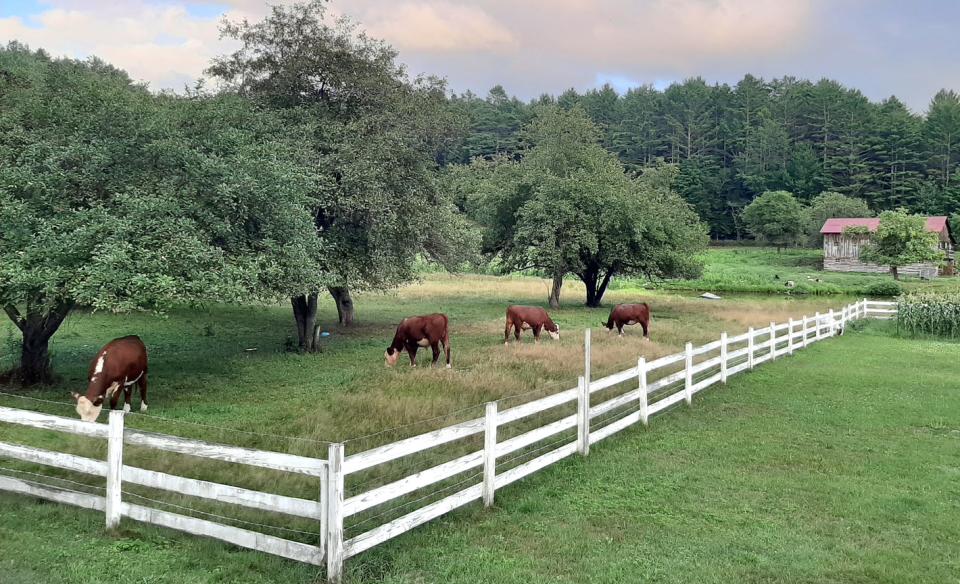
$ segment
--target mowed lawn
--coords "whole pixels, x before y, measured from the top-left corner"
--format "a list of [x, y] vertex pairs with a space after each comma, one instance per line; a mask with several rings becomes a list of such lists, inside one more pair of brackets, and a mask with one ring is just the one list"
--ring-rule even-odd
[[[959, 344], [896, 338], [891, 324], [872, 324], [734, 378], [697, 396], [692, 409], [679, 407], [653, 419], [649, 429], [630, 429], [594, 447], [588, 459], [572, 458], [498, 492], [496, 509], [484, 510], [475, 504], [348, 561], [348, 583], [729, 582], [956, 582], [960, 573], [960, 363]], [[102, 515], [0, 494], [0, 582], [316, 582], [322, 577], [315, 569], [128, 521], [119, 535], [109, 536], [102, 531]]]

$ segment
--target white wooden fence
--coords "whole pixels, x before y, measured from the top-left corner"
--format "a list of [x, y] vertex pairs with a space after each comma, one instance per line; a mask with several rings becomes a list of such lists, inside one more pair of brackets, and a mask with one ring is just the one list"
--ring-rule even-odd
[[[222, 540], [240, 546], [316, 565], [322, 565], [326, 547], [326, 527], [325, 496], [328, 464], [325, 460], [281, 453], [255, 450], [124, 428], [124, 411], [110, 411], [108, 425], [0, 406], [0, 421], [19, 425], [107, 440], [107, 456], [105, 461], [0, 441], [0, 457], [28, 462], [106, 478], [105, 496], [89, 494], [8, 476], [0, 476], [0, 490], [15, 492], [105, 512], [107, 528], [116, 528], [123, 517]], [[124, 443], [158, 450], [315, 477], [319, 479], [318, 500], [307, 500], [204, 481], [123, 465]], [[259, 532], [122, 501], [121, 491], [124, 482], [258, 510], [273, 512], [319, 521], [321, 537], [315, 546]]]
[[[327, 460], [216, 444], [124, 428], [124, 413], [112, 410], [107, 425], [0, 406], [0, 421], [107, 440], [107, 461], [0, 442], [0, 456], [106, 478], [106, 497], [71, 491], [0, 475], [0, 489], [105, 512], [107, 528], [117, 527], [122, 516], [163, 526], [316, 565], [326, 564], [329, 581], [340, 582], [345, 560], [470, 502], [481, 499], [487, 507], [493, 504], [496, 491], [575, 453], [587, 456], [590, 446], [637, 423], [647, 425], [649, 418], [682, 401], [690, 406], [694, 394], [764, 362], [774, 360], [841, 332], [848, 322], [868, 317], [891, 318], [896, 314], [896, 303], [862, 300], [841, 309], [755, 330], [731, 337], [723, 333], [720, 339], [695, 348], [688, 342], [683, 352], [648, 361], [641, 357], [635, 367], [595, 380], [590, 377], [590, 330], [585, 331], [584, 374], [573, 388], [501, 411], [497, 402], [487, 403], [484, 416], [357, 453], [345, 454], [345, 444], [330, 444]], [[124, 444], [316, 477], [320, 486], [317, 500], [301, 499], [204, 481], [123, 465]], [[316, 546], [259, 532], [125, 502], [120, 493], [124, 482], [266, 511], [319, 521], [321, 534]], [[482, 436], [482, 448], [378, 486], [349, 495], [345, 491], [346, 477], [405, 459], [439, 446]], [[478, 468], [476, 483], [347, 539], [344, 535], [344, 520]], [[575, 439], [505, 470], [497, 470], [501, 460], [576, 428]], [[530, 428], [530, 424], [551, 411], [560, 412], [552, 422]], [[501, 429], [523, 429], [509, 438], [498, 439]], [[574, 407], [575, 413], [564, 415], [563, 406]]]

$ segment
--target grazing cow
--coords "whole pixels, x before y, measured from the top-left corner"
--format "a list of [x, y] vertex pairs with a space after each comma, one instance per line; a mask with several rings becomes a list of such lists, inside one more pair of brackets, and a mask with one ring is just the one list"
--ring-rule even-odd
[[638, 304], [621, 304], [615, 305], [611, 311], [606, 323], [600, 323], [611, 332], [615, 326], [618, 330], [619, 336], [623, 336], [623, 326], [628, 325], [641, 324], [643, 331], [643, 338], [649, 341], [649, 328], [650, 312], [648, 304], [644, 303]]
[[512, 328], [517, 342], [520, 342], [522, 330], [532, 329], [535, 339], [535, 343], [539, 342], [541, 331], [545, 329], [554, 340], [560, 340], [559, 326], [554, 323], [546, 311], [540, 307], [520, 306], [508, 306], [506, 313], [506, 321], [504, 335], [504, 344], [508, 345], [509, 336]]
[[112, 340], [97, 353], [90, 366], [88, 388], [85, 396], [72, 391], [71, 395], [76, 404], [76, 410], [82, 420], [92, 422], [97, 419], [105, 401], [109, 398], [111, 410], [116, 408], [121, 390], [125, 395], [124, 411], [130, 412], [132, 384], [138, 384], [141, 397], [140, 412], [147, 412], [147, 355], [145, 346], [138, 336], [128, 336]]
[[440, 344], [443, 344], [446, 355], [446, 367], [451, 368], [451, 352], [448, 328], [448, 317], [444, 314], [437, 313], [428, 315], [405, 318], [398, 326], [392, 343], [385, 352], [386, 365], [391, 366], [395, 365], [402, 350], [406, 349], [410, 357], [412, 367], [416, 367], [416, 353], [420, 347], [432, 347], [433, 357], [432, 365], [436, 365], [440, 355]]

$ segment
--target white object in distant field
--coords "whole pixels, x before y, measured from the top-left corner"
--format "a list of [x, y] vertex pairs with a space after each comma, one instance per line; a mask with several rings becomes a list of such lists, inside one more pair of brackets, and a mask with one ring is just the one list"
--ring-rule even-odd
[[721, 297], [717, 295], [708, 292], [701, 294], [701, 297], [706, 299], [713, 300], [717, 300], [721, 299]]

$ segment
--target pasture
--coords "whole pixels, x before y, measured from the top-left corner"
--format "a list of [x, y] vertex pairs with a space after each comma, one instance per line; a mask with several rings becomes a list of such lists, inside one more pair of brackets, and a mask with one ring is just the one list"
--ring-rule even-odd
[[[700, 278], [688, 280], [670, 280], [651, 284], [636, 281], [616, 283], [618, 288], [643, 287], [665, 290], [708, 291], [719, 293], [769, 293], [784, 294], [788, 292], [784, 284], [791, 279], [797, 285], [790, 294], [831, 295], [844, 294], [862, 296], [869, 285], [893, 280], [888, 274], [870, 274], [827, 272], [822, 271], [822, 250], [806, 248], [785, 248], [778, 254], [775, 248], [761, 247], [725, 247], [711, 247], [703, 254], [704, 272]], [[919, 289], [932, 290], [960, 290], [960, 278], [940, 278], [930, 281], [925, 281], [915, 278], [902, 278], [901, 284], [908, 291]]]
[[[656, 419], [648, 430], [634, 429], [599, 447], [587, 460], [574, 458], [504, 490], [492, 512], [473, 506], [391, 541], [348, 564], [347, 582], [613, 582], [617, 581], [702, 582], [852, 581], [907, 582], [947, 581], [960, 567], [951, 549], [960, 535], [956, 480], [959, 464], [956, 446], [960, 398], [950, 380], [960, 375], [955, 343], [892, 338], [893, 325], [876, 323], [759, 369], [698, 397], [692, 410], [681, 409]], [[314, 568], [127, 521], [113, 536], [102, 532], [102, 515], [0, 494], [6, 512], [0, 515], [0, 540], [4, 541], [3, 573], [9, 582], [316, 582], [320, 576]], [[365, 391], [387, 404], [392, 396], [361, 384], [378, 378], [391, 384], [397, 400], [443, 398], [443, 383], [424, 384], [426, 378], [448, 374], [443, 371], [383, 371], [381, 342], [367, 350], [354, 346], [351, 356], [373, 352], [374, 364], [356, 361], [358, 385], [317, 389], [330, 395], [318, 404]], [[207, 409], [198, 395], [178, 399], [165, 413], [242, 428], [281, 431], [285, 426], [235, 418], [251, 406], [229, 404], [228, 380], [214, 370], [200, 373], [211, 382]], [[703, 335], [710, 326], [732, 326], [749, 317], [716, 303], [702, 313], [696, 300], [663, 296], [654, 300], [676, 310], [676, 323], [702, 321]], [[414, 307], [464, 283], [434, 278], [424, 285], [376, 303], [386, 320], [397, 306]], [[481, 326], [460, 344], [492, 357], [504, 347]], [[808, 304], [763, 299], [742, 301], [741, 309], [791, 312]], [[240, 358], [265, 361], [259, 369], [295, 368], [296, 356], [260, 354]], [[534, 366], [546, 367], [547, 344], [521, 349]], [[165, 377], [176, 379], [178, 368], [172, 365], [153, 382], [158, 407]], [[479, 320], [484, 302], [479, 298], [458, 308]], [[563, 323], [576, 318], [585, 323], [594, 312], [571, 307]], [[197, 344], [227, 352], [215, 336], [198, 335]], [[243, 313], [217, 308], [224, 330]], [[494, 283], [501, 291], [511, 286], [529, 290], [531, 281]], [[290, 399], [285, 410], [293, 421], [299, 399]], [[334, 347], [310, 361], [334, 360]], [[176, 325], [177, 314], [154, 325]], [[472, 284], [480, 295], [487, 295], [481, 280]], [[597, 335], [596, 354], [607, 341]], [[936, 362], [930, 369], [909, 365]]]
[[[351, 439], [477, 406], [494, 399], [536, 391], [550, 392], [570, 385], [582, 371], [583, 328], [594, 327], [594, 374], [596, 378], [631, 365], [641, 353], [650, 359], [679, 351], [688, 340], [697, 344], [714, 339], [724, 330], [734, 333], [841, 305], [837, 298], [749, 297], [712, 302], [689, 295], [631, 290], [611, 291], [602, 310], [582, 307], [583, 288], [572, 282], [565, 283], [562, 308], [550, 312], [561, 327], [561, 341], [554, 342], [545, 335], [538, 347], [528, 331], [519, 346], [503, 347], [504, 311], [509, 303], [545, 305], [547, 282], [533, 278], [434, 274], [393, 294], [370, 294], [357, 297], [358, 321], [351, 329], [336, 328], [333, 304], [325, 298], [320, 315], [329, 325], [322, 355], [306, 356], [284, 351], [294, 340], [289, 306], [227, 307], [173, 310], [160, 317], [150, 314], [73, 314], [52, 341], [53, 365], [62, 378], [56, 386], [26, 394], [65, 403], [61, 408], [44, 403], [40, 409], [49, 413], [74, 416], [67, 392], [84, 388], [90, 359], [105, 341], [128, 333], [141, 335], [150, 354], [150, 415], [250, 432], [285, 435], [322, 441]], [[405, 355], [393, 370], [384, 367], [383, 352], [391, 341], [396, 323], [406, 316], [437, 311], [449, 314], [453, 349], [453, 371], [430, 370], [430, 349], [419, 351], [419, 368], [411, 370]], [[614, 302], [647, 301], [652, 305], [651, 342], [643, 343], [639, 327], [628, 327], [622, 340], [598, 327]], [[166, 426], [165, 431], [250, 446], [271, 446], [251, 436], [185, 426]], [[4, 320], [0, 333], [12, 347], [13, 326]], [[12, 349], [0, 367], [11, 364]], [[8, 399], [0, 405], [18, 405]]]

